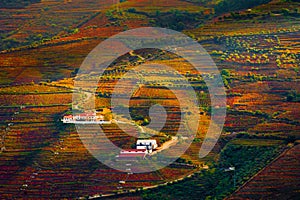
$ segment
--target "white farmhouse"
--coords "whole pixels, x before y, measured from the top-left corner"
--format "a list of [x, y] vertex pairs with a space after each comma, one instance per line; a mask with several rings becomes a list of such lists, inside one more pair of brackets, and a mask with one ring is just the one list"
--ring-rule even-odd
[[96, 118], [96, 113], [82, 113], [74, 116], [77, 121], [96, 121], [97, 117]]
[[60, 120], [64, 122], [62, 123], [73, 123], [77, 121], [91, 121], [93, 122], [98, 120], [103, 122], [104, 118], [102, 115], [98, 116], [96, 116], [96, 113], [79, 113], [81, 114], [72, 115], [68, 115], [64, 116], [62, 120]]
[[136, 143], [136, 149], [146, 149], [147, 151], [147, 153], [152, 153], [152, 151], [156, 149], [158, 147], [157, 142], [156, 140], [152, 139], [147, 140], [145, 139], [138, 139]]

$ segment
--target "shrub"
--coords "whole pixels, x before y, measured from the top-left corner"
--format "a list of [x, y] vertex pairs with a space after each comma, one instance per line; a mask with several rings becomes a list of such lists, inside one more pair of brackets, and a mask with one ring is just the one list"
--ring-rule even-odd
[[137, 12], [136, 11], [136, 9], [134, 8], [130, 8], [126, 11], [133, 13]]

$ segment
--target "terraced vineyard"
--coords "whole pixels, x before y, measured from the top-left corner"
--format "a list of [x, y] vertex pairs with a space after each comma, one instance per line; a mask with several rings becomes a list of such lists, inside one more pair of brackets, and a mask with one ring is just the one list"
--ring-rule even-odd
[[[240, 188], [227, 199], [237, 199], [274, 199], [272, 198], [281, 199], [297, 199], [299, 195], [300, 162], [299, 158], [300, 148], [299, 144], [294, 147], [286, 151], [282, 154], [273, 162], [257, 174], [248, 182]], [[276, 193], [272, 192], [276, 190]]]
[[[1, 108], [1, 145], [0, 174], [1, 178], [0, 189], [3, 198], [22, 198], [20, 197], [46, 199], [50, 196], [54, 198], [70, 198], [90, 196], [101, 194], [116, 192], [122, 188], [124, 191], [138, 188], [147, 187], [162, 183], [166, 180], [184, 176], [194, 170], [194, 168], [175, 167], [169, 167], [153, 173], [133, 174], [129, 175], [126, 173], [111, 169], [106, 166], [101, 164], [94, 158], [89, 153], [82, 143], [74, 126], [73, 125], [65, 126], [59, 121], [63, 113], [70, 109], [69, 105], [71, 98], [68, 88], [40, 85], [25, 85], [9, 88], [2, 88], [2, 92], [3, 104]], [[121, 130], [114, 124], [103, 127], [107, 137], [115, 144], [125, 149], [131, 148], [131, 144], [135, 143], [135, 139], [129, 136]], [[132, 134], [138, 131], [133, 127], [129, 127]], [[65, 106], [61, 98], [66, 99]], [[118, 182], [125, 180], [125, 185]], [[166, 128], [171, 131], [174, 129]], [[39, 98], [46, 99], [43, 101]]]
[[[50, 1], [44, 0], [5, 8], [0, 4], [0, 199], [73, 199], [106, 196], [123, 199], [156, 199], [160, 198], [171, 199], [296, 199], [299, 195], [299, 149], [300, 114], [299, 105], [300, 94], [299, 75], [300, 25], [299, 15], [300, 5], [298, 1], [261, 1], [253, 0], [253, 6], [240, 5], [242, 9], [232, 6], [226, 14], [218, 9], [224, 1], [232, 4], [231, 0], [214, 1], [191, 0], [134, 0], [120, 1], [72, 0]], [[210, 95], [203, 77], [214, 80], [214, 74], [201, 74], [183, 58], [170, 52], [156, 49], [143, 49], [130, 52], [113, 61], [101, 78], [92, 71], [81, 77], [87, 81], [87, 88], [95, 87], [90, 80], [99, 79], [95, 95], [95, 108], [111, 108], [110, 98], [118, 81], [129, 71], [142, 64], [161, 64], [171, 67], [184, 77], [195, 91], [199, 105], [194, 111], [201, 120], [185, 121], [186, 125], [198, 128], [196, 135], [187, 151], [175, 162], [155, 172], [136, 174], [117, 171], [103, 164], [93, 157], [84, 145], [74, 125], [64, 124], [60, 121], [63, 116], [71, 113], [72, 93], [81, 96], [87, 95], [87, 91], [74, 89], [74, 79], [82, 62], [93, 48], [108, 37], [126, 30], [147, 26], [157, 26], [181, 31], [200, 43], [211, 56], [220, 71], [227, 93], [227, 115], [221, 137], [212, 151], [204, 159], [199, 159], [199, 150], [210, 125], [211, 107]], [[189, 106], [190, 100], [181, 105], [171, 88], [181, 97], [185, 97], [187, 86], [174, 77], [168, 77], [171, 71], [156, 69], [147, 72], [158, 77], [156, 81], [146, 81], [143, 69], [138, 80], [128, 76], [122, 83], [124, 90], [119, 96], [126, 94], [126, 89], [138, 82], [139, 86], [132, 96], [128, 106], [133, 122], [123, 116], [113, 116], [119, 120], [130, 121], [131, 125], [126, 127], [130, 134], [121, 129], [117, 123], [102, 126], [106, 136], [111, 142], [123, 149], [133, 148], [137, 135], [149, 136], [154, 133], [160, 147], [165, 143], [174, 140], [179, 144], [184, 142], [186, 135], [176, 135], [182, 115], [181, 108]], [[160, 112], [153, 112], [153, 117], [159, 120], [156, 126], [163, 126], [162, 130], [156, 132], [144, 126], [150, 123], [149, 108], [156, 104], [164, 106], [167, 116], [167, 124], [161, 124], [163, 120]], [[95, 138], [92, 129], [87, 129], [83, 138]], [[235, 174], [227, 170], [235, 166]], [[121, 47], [119, 43], [113, 43], [116, 49]], [[98, 143], [104, 142], [100, 136]]]

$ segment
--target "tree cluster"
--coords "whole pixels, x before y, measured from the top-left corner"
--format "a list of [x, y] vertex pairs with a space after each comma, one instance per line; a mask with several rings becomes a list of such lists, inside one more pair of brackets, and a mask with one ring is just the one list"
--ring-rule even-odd
[[232, 0], [222, 0], [222, 1], [218, 3], [215, 7], [215, 11], [217, 14], [229, 12], [238, 10], [251, 8], [261, 4], [269, 3], [272, 0], [238, 0], [240, 1]]

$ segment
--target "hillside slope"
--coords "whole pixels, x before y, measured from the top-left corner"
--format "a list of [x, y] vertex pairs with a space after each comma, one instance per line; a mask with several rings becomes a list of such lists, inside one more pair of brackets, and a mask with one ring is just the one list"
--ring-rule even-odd
[[300, 188], [300, 144], [285, 152], [275, 161], [269, 165], [264, 169], [260, 172], [246, 184], [240, 188], [228, 198], [228, 200], [251, 199], [297, 199], [300, 194], [299, 188]]

